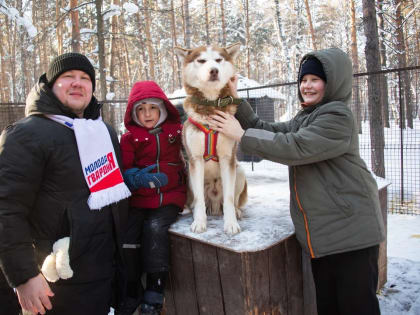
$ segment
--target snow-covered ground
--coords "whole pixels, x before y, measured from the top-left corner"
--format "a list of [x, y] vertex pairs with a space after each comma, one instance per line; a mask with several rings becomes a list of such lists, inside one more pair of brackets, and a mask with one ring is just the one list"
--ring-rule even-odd
[[412, 315], [420, 315], [420, 215], [415, 216], [396, 214], [388, 214], [388, 280], [378, 296], [379, 298], [382, 315], [399, 315], [403, 314]]

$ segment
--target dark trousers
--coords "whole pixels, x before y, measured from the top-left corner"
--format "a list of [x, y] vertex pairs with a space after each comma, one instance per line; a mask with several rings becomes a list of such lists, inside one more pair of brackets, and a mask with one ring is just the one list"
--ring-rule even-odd
[[376, 294], [378, 279], [378, 263], [379, 245], [372, 247], [313, 259], [311, 260], [313, 276], [315, 284], [318, 315], [380, 315], [379, 303]]
[[1, 269], [0, 270], [0, 314], [9, 315], [16, 315], [20, 314], [20, 310], [21, 310], [18, 300], [17, 296], [14, 291], [8, 284]]
[[134, 208], [130, 209], [129, 219], [129, 223], [123, 246], [124, 248], [125, 257], [128, 273], [128, 295], [132, 296], [139, 294], [138, 291], [141, 281], [141, 277], [143, 273], [160, 273], [169, 271], [170, 259], [170, 248], [169, 235], [168, 231], [171, 224], [175, 222], [181, 208], [174, 205], [168, 205], [154, 209], [140, 209]]

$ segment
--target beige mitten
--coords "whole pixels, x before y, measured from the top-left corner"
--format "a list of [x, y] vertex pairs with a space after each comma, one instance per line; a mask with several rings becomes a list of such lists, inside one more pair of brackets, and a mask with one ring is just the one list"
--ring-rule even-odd
[[63, 279], [67, 279], [73, 277], [73, 272], [70, 266], [69, 255], [68, 251], [70, 243], [70, 237], [65, 237], [58, 240], [53, 244], [53, 252], [49, 255], [45, 259], [43, 264], [41, 270], [45, 278], [50, 282], [56, 282], [59, 278]]
[[51, 254], [47, 256], [43, 263], [41, 270], [42, 273], [47, 281], [52, 282], [56, 282], [59, 278], [59, 276], [56, 269], [56, 257], [52, 252]]
[[73, 276], [73, 272], [70, 266], [69, 252], [70, 238], [71, 237], [65, 237], [63, 238], [58, 240], [54, 243], [53, 248], [53, 253], [55, 254], [56, 258], [56, 269], [58, 274], [61, 279], [67, 279], [72, 277]]

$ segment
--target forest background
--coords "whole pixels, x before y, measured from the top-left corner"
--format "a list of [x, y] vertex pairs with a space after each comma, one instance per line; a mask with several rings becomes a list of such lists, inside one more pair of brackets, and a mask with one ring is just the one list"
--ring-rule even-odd
[[[54, 57], [65, 52], [76, 51], [87, 55], [97, 70], [98, 81], [96, 95], [99, 100], [126, 99], [134, 82], [141, 80], [155, 80], [168, 94], [181, 87], [181, 66], [174, 53], [174, 46], [190, 48], [202, 45], [213, 44], [224, 47], [237, 42], [242, 43], [242, 51], [236, 63], [240, 74], [263, 84], [270, 84], [295, 81], [299, 59], [310, 50], [337, 46], [351, 55], [355, 73], [369, 71], [369, 57], [366, 52], [372, 36], [378, 38], [379, 48], [376, 58], [380, 69], [401, 68], [419, 65], [420, 51], [419, 39], [420, 7], [416, 0], [324, 0], [263, 0], [97, 0], [91, 1], [69, 0], [32, 1], [28, 0], [0, 0], [0, 103], [24, 102], [27, 94]], [[366, 20], [373, 11], [378, 21], [368, 29]]]

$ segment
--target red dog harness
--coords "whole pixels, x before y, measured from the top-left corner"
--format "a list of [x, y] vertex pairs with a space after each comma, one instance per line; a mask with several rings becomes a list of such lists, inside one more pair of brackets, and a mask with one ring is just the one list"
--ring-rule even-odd
[[218, 132], [208, 128], [208, 127], [195, 121], [189, 117], [188, 120], [199, 129], [205, 133], [205, 151], [203, 157], [205, 161], [207, 161], [212, 160], [217, 162], [219, 161], [216, 150], [217, 140], [218, 136]]

